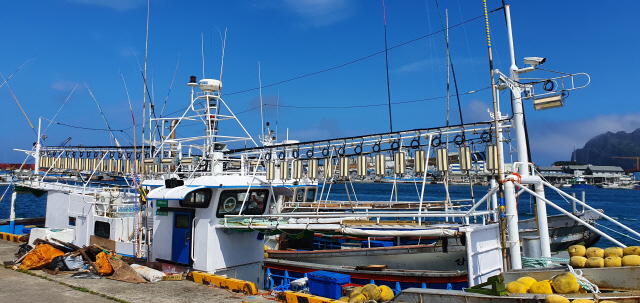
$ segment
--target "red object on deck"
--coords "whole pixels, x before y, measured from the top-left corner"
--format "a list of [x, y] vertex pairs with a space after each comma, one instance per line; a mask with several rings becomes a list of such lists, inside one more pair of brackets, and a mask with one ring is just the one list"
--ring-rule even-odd
[[[22, 164], [20, 163], [0, 163], [0, 169], [9, 170], [13, 170], [18, 169], [20, 168]], [[25, 169], [32, 170], [35, 168], [35, 164], [24, 164], [21, 169]]]

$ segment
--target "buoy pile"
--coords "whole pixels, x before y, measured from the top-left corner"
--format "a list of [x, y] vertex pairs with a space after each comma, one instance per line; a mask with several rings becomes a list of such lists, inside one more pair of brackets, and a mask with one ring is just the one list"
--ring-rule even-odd
[[377, 302], [386, 302], [392, 300], [394, 297], [394, 293], [391, 288], [385, 285], [377, 286], [374, 284], [368, 284], [363, 287], [355, 287], [349, 292], [348, 296], [344, 296], [338, 299], [338, 301], [354, 303]]
[[515, 294], [519, 293], [521, 294], [525, 293], [540, 294], [562, 294], [585, 293], [587, 292], [579, 285], [575, 276], [570, 273], [564, 273], [555, 276], [549, 280], [536, 281], [534, 278], [528, 277], [522, 277], [516, 281], [511, 282], [507, 284], [507, 292]]
[[579, 245], [574, 245], [569, 247], [570, 261], [570, 265], [575, 268], [593, 268], [610, 267], [633, 266], [640, 266], [640, 246], [630, 246], [625, 248], [615, 247], [604, 249], [593, 247], [587, 249], [583, 246]]

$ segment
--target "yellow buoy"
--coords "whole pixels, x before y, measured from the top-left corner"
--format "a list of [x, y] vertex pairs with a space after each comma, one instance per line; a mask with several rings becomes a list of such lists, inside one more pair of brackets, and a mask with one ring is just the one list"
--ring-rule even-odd
[[622, 265], [625, 266], [640, 266], [640, 256], [636, 255], [625, 255], [622, 259]]
[[588, 259], [585, 265], [588, 268], [599, 268], [604, 267], [604, 259], [600, 257], [592, 257]]
[[596, 247], [591, 247], [586, 250], [586, 256], [587, 258], [591, 258], [595, 257], [602, 258], [604, 257], [604, 250], [600, 248]]
[[392, 289], [389, 287], [385, 285], [381, 285], [380, 287], [379, 285], [380, 293], [380, 302], [384, 302], [389, 301], [393, 299], [395, 295]]
[[623, 249], [619, 247], [609, 247], [604, 250], [604, 254], [605, 258], [608, 257], [617, 257], [621, 258], [624, 256]]
[[584, 257], [586, 253], [586, 249], [584, 246], [580, 245], [571, 245], [568, 250], [569, 254], [571, 257], [576, 256]]
[[513, 281], [513, 282], [508, 283], [506, 288], [509, 293], [517, 293], [521, 294], [526, 293], [529, 289], [529, 287], [525, 283], [517, 281]]
[[368, 300], [366, 296], [364, 294], [360, 293], [352, 297], [347, 301], [350, 303], [364, 303]]
[[341, 297], [337, 300], [343, 302], [347, 302], [349, 301], [349, 297], [345, 296]]
[[551, 294], [553, 295], [551, 295], [546, 296], [544, 303], [570, 303], [570, 300], [560, 295]]
[[575, 293], [579, 291], [580, 286], [577, 282], [576, 278], [573, 274], [569, 273], [565, 273], [554, 276], [551, 280], [551, 284], [556, 293], [564, 294]]
[[378, 301], [380, 298], [380, 289], [374, 284], [366, 284], [362, 290], [362, 294], [366, 296], [368, 300], [373, 300]]
[[575, 256], [570, 258], [570, 265], [573, 267], [577, 268], [581, 268], [585, 267], [586, 261], [587, 263], [587, 258], [579, 256]]
[[534, 278], [526, 276], [524, 277], [522, 277], [517, 280], [519, 282], [521, 282], [527, 285], [528, 288], [530, 288], [532, 284], [537, 282]]
[[356, 287], [355, 287], [349, 292], [349, 296], [350, 298], [355, 296], [361, 293], [363, 288], [364, 287], [358, 286]]
[[530, 293], [537, 294], [553, 294], [553, 292], [550, 281], [548, 280], [544, 280], [535, 283], [531, 285], [531, 287], [529, 290]]
[[618, 257], [606, 257], [604, 260], [604, 266], [607, 267], [618, 267], [622, 266], [622, 258]]
[[638, 246], [629, 246], [625, 248], [624, 247], [623, 252], [624, 256], [631, 255], [640, 255], [640, 247]]
[[[573, 303], [594, 303], [594, 301], [589, 299], [585, 299], [581, 298], [582, 299], [576, 299], [571, 302]], [[600, 302], [602, 302], [601, 300]]]

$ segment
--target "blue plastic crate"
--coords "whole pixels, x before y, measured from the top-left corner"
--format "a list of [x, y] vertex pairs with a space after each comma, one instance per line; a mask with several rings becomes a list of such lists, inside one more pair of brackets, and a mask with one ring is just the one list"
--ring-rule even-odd
[[341, 285], [347, 284], [351, 282], [351, 278], [349, 275], [324, 271], [316, 271], [314, 272], [308, 273], [309, 283], [309, 290], [311, 294], [328, 298], [335, 299], [339, 299], [341, 296]]
[[[389, 241], [383, 241], [374, 240], [370, 241], [370, 247], [391, 247], [393, 246], [393, 242]], [[363, 241], [362, 244], [362, 248], [367, 248], [369, 247], [369, 243], [367, 241]]]

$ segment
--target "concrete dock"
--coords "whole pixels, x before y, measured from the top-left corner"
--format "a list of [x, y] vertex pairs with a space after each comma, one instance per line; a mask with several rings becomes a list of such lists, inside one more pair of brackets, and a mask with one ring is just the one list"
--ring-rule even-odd
[[[73, 278], [69, 275], [51, 275], [39, 270], [31, 270], [36, 276], [16, 271], [2, 266], [0, 270], [0, 302], [12, 302], [16, 303], [29, 302], [89, 302], [93, 303], [102, 302], [151, 302], [155, 303], [166, 302], [243, 302], [247, 303], [256, 302], [274, 302], [258, 295], [248, 295], [233, 293], [227, 290], [200, 284], [188, 280], [176, 281], [164, 281], [156, 283], [135, 284], [106, 279], [81, 279]], [[10, 261], [15, 259], [14, 254], [18, 251], [19, 243], [0, 240], [0, 261]]]

